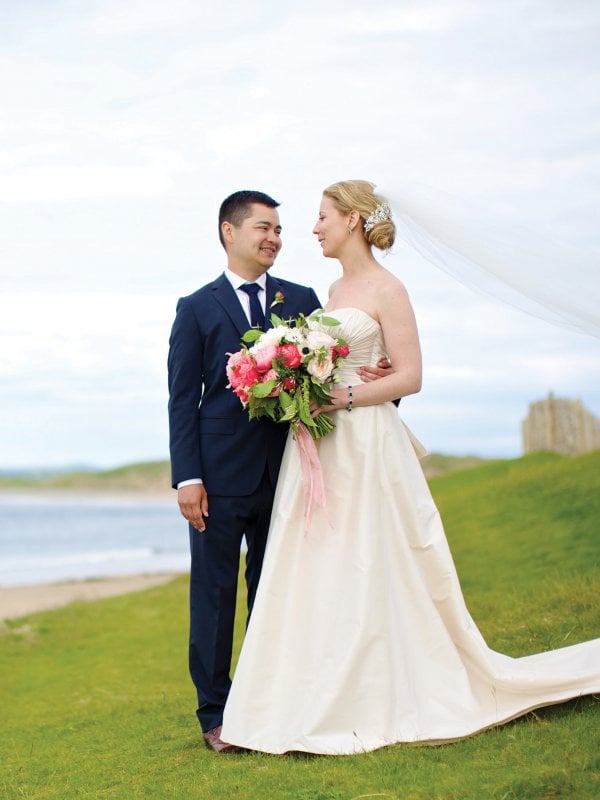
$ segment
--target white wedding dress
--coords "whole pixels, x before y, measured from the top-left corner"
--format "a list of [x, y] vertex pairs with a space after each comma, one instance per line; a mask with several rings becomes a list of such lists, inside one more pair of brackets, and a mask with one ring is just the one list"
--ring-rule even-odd
[[[410, 436], [392, 403], [335, 413], [336, 430], [318, 442], [325, 483], [329, 524], [320, 508], [314, 512], [308, 536], [305, 532], [303, 488], [296, 445], [290, 435], [283, 461], [259, 589], [225, 711], [222, 739], [245, 748], [272, 753], [299, 751], [322, 754], [349, 754], [368, 751], [398, 742], [440, 742], [464, 737], [511, 719], [537, 707], [600, 691], [600, 639], [518, 659], [489, 650], [466, 607], [439, 515], [430, 493]], [[340, 376], [344, 384], [358, 384], [357, 366], [374, 363], [385, 353], [380, 326], [362, 310], [348, 308], [332, 311], [351, 350]]]

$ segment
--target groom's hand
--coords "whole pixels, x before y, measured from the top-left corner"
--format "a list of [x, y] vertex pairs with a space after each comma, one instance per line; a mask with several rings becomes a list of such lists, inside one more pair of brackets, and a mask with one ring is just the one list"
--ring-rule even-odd
[[362, 381], [365, 382], [373, 381], [391, 374], [393, 371], [391, 363], [389, 359], [384, 357], [379, 360], [376, 366], [363, 366], [359, 368], [358, 373]]
[[208, 516], [208, 496], [205, 488], [203, 484], [190, 484], [182, 487], [178, 489], [178, 504], [181, 513], [184, 517], [194, 528], [200, 532], [204, 532], [206, 525], [204, 518]]

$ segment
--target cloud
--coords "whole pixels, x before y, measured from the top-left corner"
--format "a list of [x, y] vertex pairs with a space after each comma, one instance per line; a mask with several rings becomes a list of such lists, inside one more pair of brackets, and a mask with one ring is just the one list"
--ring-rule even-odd
[[[216, 212], [223, 197], [238, 188], [259, 187], [279, 198], [285, 238], [276, 273], [313, 285], [323, 300], [340, 267], [322, 256], [311, 234], [322, 188], [340, 177], [366, 177], [392, 192], [408, 178], [469, 196], [506, 219], [558, 234], [591, 250], [600, 250], [596, 215], [600, 169], [598, 91], [600, 86], [599, 11], [593, 3], [537, 0], [370, 3], [346, 2], [289, 4], [228, 2], [212, 5], [184, 0], [120, 0], [84, 5], [57, 0], [51, 2], [0, 6], [0, 203], [0, 269], [4, 294], [0, 304], [0, 382], [9, 407], [0, 426], [0, 450], [4, 464], [76, 460], [110, 463], [166, 454], [164, 360], [176, 298], [204, 284], [225, 266], [216, 234]], [[430, 449], [491, 454], [519, 453], [519, 425], [529, 403], [553, 389], [559, 395], [576, 396], [600, 414], [598, 342], [539, 322], [469, 290], [399, 248], [397, 255], [382, 262], [405, 280], [417, 312], [425, 358], [423, 393], [402, 403], [402, 413]]]
[[95, 198], [150, 197], [162, 195], [173, 186], [173, 179], [154, 164], [148, 164], [137, 166], [119, 166], [108, 164], [89, 164], [77, 165], [56, 164], [21, 170], [2, 174], [0, 178], [0, 203], [33, 203], [47, 201], [80, 200]]
[[133, 438], [137, 439], [136, 451], [141, 457], [164, 458], [167, 446], [166, 421], [166, 362], [168, 338], [173, 310], [162, 298], [111, 292], [29, 293], [17, 292], [3, 295], [0, 307], [0, 385], [4, 401], [4, 412], [0, 424], [4, 463], [25, 465], [56, 462], [99, 460], [106, 465], [129, 459], [127, 450]]

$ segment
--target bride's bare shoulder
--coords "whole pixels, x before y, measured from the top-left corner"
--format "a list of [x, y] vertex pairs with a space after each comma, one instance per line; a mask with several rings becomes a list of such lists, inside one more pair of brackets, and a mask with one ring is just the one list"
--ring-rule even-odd
[[398, 301], [406, 301], [408, 298], [408, 292], [403, 282], [397, 276], [386, 270], [383, 271], [381, 279], [378, 283], [377, 287], [378, 291], [378, 299], [387, 302], [391, 300]]

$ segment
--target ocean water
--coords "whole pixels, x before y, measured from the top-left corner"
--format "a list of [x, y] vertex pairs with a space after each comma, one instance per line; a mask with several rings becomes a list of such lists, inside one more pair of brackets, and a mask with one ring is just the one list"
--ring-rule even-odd
[[187, 524], [179, 513], [175, 500], [166, 501], [57, 497], [15, 494], [0, 495], [0, 587], [48, 583], [73, 579], [85, 579], [139, 573], [184, 572], [189, 568], [189, 545]]

